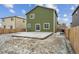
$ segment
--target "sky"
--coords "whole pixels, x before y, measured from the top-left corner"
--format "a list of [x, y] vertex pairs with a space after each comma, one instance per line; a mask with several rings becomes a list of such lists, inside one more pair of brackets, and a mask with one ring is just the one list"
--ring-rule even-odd
[[[25, 17], [25, 14], [35, 7], [37, 6], [34, 4], [12, 4], [14, 5], [10, 4], [7, 4], [3, 5], [5, 4], [0, 4], [0, 21], [1, 19], [2, 18], [8, 16], [20, 16]], [[68, 27], [72, 21], [72, 14], [75, 9], [78, 5], [70, 4], [38, 4], [38, 5], [50, 8], [55, 9], [56, 9], [58, 16], [58, 22], [61, 23], [65, 23]]]

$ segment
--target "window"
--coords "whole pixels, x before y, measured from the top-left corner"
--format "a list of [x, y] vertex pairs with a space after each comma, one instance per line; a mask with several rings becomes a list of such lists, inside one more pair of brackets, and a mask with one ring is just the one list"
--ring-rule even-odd
[[13, 18], [11, 18], [11, 21], [13, 21]]
[[46, 29], [50, 29], [50, 23], [44, 23], [43, 28]]
[[10, 26], [10, 29], [13, 29], [13, 26]]
[[5, 24], [4, 27], [5, 28], [6, 28]]
[[29, 18], [31, 19], [35, 19], [35, 14], [33, 13], [34, 14], [30, 14]]
[[41, 29], [41, 25], [38, 23], [36, 23], [35, 26], [35, 31], [40, 31]]
[[76, 10], [76, 15], [78, 13]]
[[31, 24], [29, 22], [27, 25], [28, 28], [31, 28]]
[[78, 14], [77, 10], [76, 12], [76, 16]]

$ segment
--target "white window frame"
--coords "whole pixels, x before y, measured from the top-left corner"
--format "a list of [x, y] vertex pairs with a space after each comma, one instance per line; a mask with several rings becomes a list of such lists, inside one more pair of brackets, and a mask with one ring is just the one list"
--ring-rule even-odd
[[76, 11], [76, 15], [78, 12], [79, 11]]
[[[48, 29], [49, 31], [50, 27], [50, 23], [44, 23], [43, 25], [43, 29]], [[48, 28], [45, 28], [45, 24], [48, 24]]]
[[[40, 23], [36, 23], [35, 26], [35, 30], [36, 32], [40, 32], [41, 31], [41, 27]], [[40, 30], [36, 30], [36, 25], [39, 25], [40, 26]]]
[[[35, 13], [31, 13], [29, 16], [30, 19], [35, 19]], [[32, 16], [32, 17], [31, 18], [31, 16]]]
[[[31, 23], [29, 23], [27, 24], [27, 28], [30, 28], [33, 27], [31, 26]], [[30, 24], [30, 25], [29, 25]]]

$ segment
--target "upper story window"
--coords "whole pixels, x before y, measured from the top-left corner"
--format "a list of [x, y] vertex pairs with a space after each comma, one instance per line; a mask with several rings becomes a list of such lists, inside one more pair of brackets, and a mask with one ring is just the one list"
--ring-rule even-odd
[[50, 29], [50, 23], [44, 23], [43, 26], [44, 29]]
[[78, 12], [77, 10], [75, 14], [76, 14], [77, 16]]
[[13, 18], [11, 18], [11, 21], [13, 21]]
[[76, 15], [78, 13], [76, 10]]
[[35, 19], [35, 14], [33, 13], [29, 15], [30, 20], [31, 19]]

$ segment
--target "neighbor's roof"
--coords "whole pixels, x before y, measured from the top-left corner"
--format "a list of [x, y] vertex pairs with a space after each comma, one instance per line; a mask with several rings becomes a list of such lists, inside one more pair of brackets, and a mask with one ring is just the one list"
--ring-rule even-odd
[[74, 13], [78, 10], [79, 6], [79, 4], [72, 14], [73, 16], [74, 14]]
[[23, 19], [26, 19], [20, 16], [8, 16], [0, 19], [3, 19], [15, 17]]
[[55, 11], [57, 18], [58, 16], [58, 15], [55, 9], [50, 8], [37, 5], [37, 6], [28, 12], [27, 11], [26, 15], [32, 11], [33, 10], [37, 8], [38, 7], [40, 7], [53, 10]]

